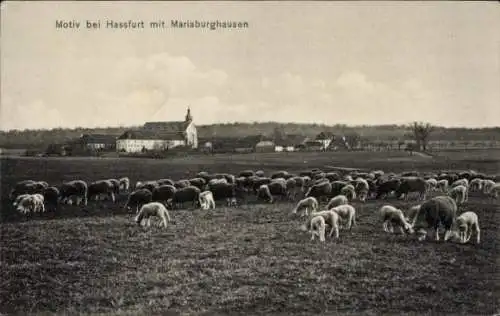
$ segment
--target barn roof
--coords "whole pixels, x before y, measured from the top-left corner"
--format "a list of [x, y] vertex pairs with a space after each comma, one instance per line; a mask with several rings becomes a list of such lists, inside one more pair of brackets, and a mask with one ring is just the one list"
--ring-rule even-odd
[[305, 142], [308, 138], [307, 136], [291, 134], [292, 135], [286, 135], [286, 138], [282, 140], [276, 141], [276, 145], [281, 146], [294, 146], [299, 145]]
[[115, 143], [118, 136], [119, 135], [99, 134], [85, 134], [80, 137], [80, 138], [82, 142], [89, 144], [89, 143], [106, 144], [113, 144]]

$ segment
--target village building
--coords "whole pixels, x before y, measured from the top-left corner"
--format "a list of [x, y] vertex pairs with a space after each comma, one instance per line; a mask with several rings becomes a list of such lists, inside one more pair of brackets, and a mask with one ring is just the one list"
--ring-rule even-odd
[[116, 141], [116, 151], [125, 152], [160, 151], [181, 147], [186, 147], [192, 149], [198, 148], [198, 139], [197, 130], [195, 125], [189, 107], [184, 121], [146, 122], [141, 129], [125, 131]]

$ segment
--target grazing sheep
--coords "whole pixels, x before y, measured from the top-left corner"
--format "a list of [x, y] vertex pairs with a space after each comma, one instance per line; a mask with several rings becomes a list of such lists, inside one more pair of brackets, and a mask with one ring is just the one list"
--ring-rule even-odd
[[410, 176], [405, 178], [401, 179], [401, 183], [396, 191], [397, 198], [401, 198], [404, 194], [404, 199], [408, 201], [409, 194], [414, 192], [418, 193], [421, 200], [426, 200], [426, 195], [429, 190], [429, 184], [422, 178], [414, 176]]
[[69, 198], [74, 197], [76, 200], [76, 205], [80, 205], [82, 202], [85, 207], [88, 202], [88, 186], [86, 182], [82, 180], [75, 180], [63, 183], [59, 190], [60, 194], [59, 198], [62, 203], [67, 203], [72, 204], [72, 200]]
[[415, 218], [420, 210], [421, 204], [420, 204], [413, 206], [409, 209], [407, 213], [406, 220], [411, 223], [415, 220]]
[[22, 194], [17, 196], [12, 204], [14, 207], [18, 205], [25, 197], [31, 196], [31, 194]]
[[130, 194], [129, 195], [126, 203], [124, 207], [125, 210], [127, 211], [134, 207], [136, 208], [136, 213], [140, 212], [139, 211], [139, 208], [146, 204], [151, 202], [152, 200], [152, 192], [145, 188], [140, 189], [136, 190]]
[[87, 196], [88, 199], [91, 200], [95, 197], [96, 202], [103, 195], [106, 197], [110, 197], [113, 203], [115, 202], [115, 187], [113, 183], [111, 181], [107, 180], [100, 180], [92, 183], [88, 185]]
[[356, 194], [354, 186], [350, 184], [348, 184], [342, 188], [340, 193], [348, 198], [349, 201], [354, 201], [352, 200], [356, 199]]
[[447, 179], [441, 179], [443, 180], [439, 180], [437, 184], [437, 188], [443, 193], [448, 192], [449, 182]]
[[477, 192], [482, 190], [483, 186], [484, 180], [480, 178], [473, 178], [475, 179], [471, 180], [469, 187], [469, 190], [472, 192]]
[[150, 202], [150, 203], [143, 205], [135, 218], [136, 224], [141, 225], [143, 219], [147, 219], [147, 225], [149, 228], [151, 221], [151, 216], [155, 216], [160, 218], [163, 224], [164, 228], [167, 228], [167, 221], [171, 221], [168, 211], [165, 206], [161, 203], [157, 202]]
[[452, 187], [448, 193], [450, 197], [452, 197], [458, 205], [465, 203], [468, 199], [468, 190], [466, 186], [462, 185], [457, 185], [459, 186]]
[[427, 184], [429, 188], [429, 190], [433, 191], [437, 190], [438, 182], [435, 178], [430, 178], [426, 180]]
[[205, 192], [201, 192], [199, 196], [199, 200], [200, 206], [202, 210], [206, 210], [211, 209], [209, 208], [215, 209], [215, 203], [213, 195], [211, 191], [203, 191]]
[[325, 233], [326, 225], [325, 220], [323, 216], [316, 216], [311, 219], [310, 225], [311, 229], [311, 241], [315, 240], [315, 236], [318, 236], [321, 242], [325, 242]]
[[467, 243], [470, 239], [472, 235], [472, 231], [474, 230], [476, 237], [476, 243], [479, 244], [480, 242], [480, 230], [478, 221], [478, 217], [476, 213], [469, 211], [464, 213], [463, 213], [456, 219], [455, 223], [458, 230], [461, 243]]
[[160, 202], [166, 205], [169, 200], [172, 199], [175, 194], [177, 190], [173, 185], [164, 184], [157, 187], [152, 191], [152, 201], [155, 202]]
[[128, 192], [130, 188], [130, 179], [127, 177], [123, 177], [118, 180], [119, 182], [119, 188], [120, 192], [128, 193]]
[[376, 199], [379, 199], [383, 197], [386, 198], [393, 192], [397, 191], [401, 183], [401, 179], [388, 179], [390, 180], [380, 182], [376, 190]]
[[176, 190], [173, 197], [169, 202], [171, 202], [172, 206], [175, 206], [176, 208], [180, 206], [182, 207], [185, 202], [192, 202], [193, 207], [196, 207], [199, 202], [199, 196], [201, 192], [202, 191], [198, 188], [194, 186], [189, 186], [187, 187], [181, 188]]
[[489, 180], [484, 180], [483, 185], [483, 193], [487, 195], [489, 195], [490, 192], [496, 184], [493, 180], [491, 180], [487, 179]]
[[393, 206], [389, 205], [385, 205], [378, 209], [383, 221], [383, 230], [386, 232], [393, 232], [395, 228], [399, 228], [400, 232], [404, 235], [405, 231], [410, 234], [413, 233], [412, 227], [405, 218], [403, 212], [399, 209], [398, 209]]
[[451, 184], [451, 188], [461, 185], [462, 185], [468, 188], [469, 187], [469, 183], [467, 179], [463, 178], [455, 181]]
[[356, 225], [356, 219], [355, 221], [356, 214], [355, 209], [352, 205], [346, 204], [342, 205], [340, 205], [335, 207], [329, 210], [336, 212], [339, 216], [341, 218], [345, 221], [347, 222], [347, 229], [351, 231], [352, 227]]
[[328, 210], [332, 208], [337, 206], [342, 205], [348, 204], [348, 198], [344, 195], [338, 195], [334, 197], [328, 202], [328, 203], [326, 207]]
[[272, 196], [270, 191], [268, 185], [261, 185], [258, 190], [257, 195], [258, 199], [261, 199], [267, 202], [272, 203], [274, 202], [273, 196]]
[[438, 230], [440, 225], [444, 226], [445, 232], [444, 240], [447, 241], [452, 231], [451, 229], [456, 217], [457, 207], [455, 200], [448, 196], [438, 196], [422, 203], [419, 210], [412, 223], [412, 229], [418, 233], [418, 240], [421, 241], [426, 238], [426, 234], [425, 228], [430, 228], [435, 230], [435, 237], [436, 241], [439, 241], [439, 232]]
[[326, 224], [330, 225], [331, 229], [329, 235], [331, 238], [333, 234], [335, 231], [335, 238], [339, 239], [339, 215], [335, 212], [331, 210], [327, 210], [329, 211], [324, 211], [316, 212], [312, 213], [310, 217], [309, 217], [304, 226], [307, 230], [311, 230], [311, 223], [312, 219], [318, 216], [320, 216], [324, 218]]
[[308, 196], [315, 197], [319, 202], [323, 197], [323, 199], [328, 197], [331, 196], [332, 188], [332, 184], [331, 184], [327, 181], [322, 183], [311, 186], [305, 195], [305, 197], [310, 197]]
[[500, 194], [500, 183], [497, 183], [489, 190], [488, 195], [492, 198], [497, 199]]
[[45, 212], [44, 201], [44, 199], [42, 195], [38, 194], [34, 194], [25, 196], [18, 202], [17, 207], [17, 211], [25, 215], [32, 213], [38, 213]]
[[309, 198], [305, 198], [298, 202], [298, 203], [294, 209], [293, 209], [292, 213], [295, 214], [299, 211], [303, 209], [306, 211], [302, 214], [302, 216], [306, 215], [306, 217], [309, 213], [308, 212], [309, 208], [311, 208], [312, 212], [314, 212], [318, 209], [319, 205], [317, 199], [313, 197], [307, 197]]
[[48, 209], [52, 209], [53, 211], [57, 211], [59, 197], [60, 193], [57, 187], [47, 187], [44, 191], [43, 196]]

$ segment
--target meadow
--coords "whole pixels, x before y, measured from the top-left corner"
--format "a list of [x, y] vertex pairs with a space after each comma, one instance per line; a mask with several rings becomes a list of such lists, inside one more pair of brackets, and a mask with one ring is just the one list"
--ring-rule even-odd
[[173, 221], [167, 229], [138, 227], [133, 221], [134, 215], [123, 211], [126, 196], [121, 196], [116, 204], [91, 201], [87, 207], [63, 206], [57, 214], [49, 213], [27, 220], [20, 219], [13, 212], [7, 195], [15, 182], [25, 179], [45, 180], [53, 186], [74, 178], [88, 181], [129, 176], [132, 182], [164, 178], [181, 179], [191, 177], [199, 171], [236, 173], [246, 169], [263, 170], [268, 174], [279, 169], [294, 172], [315, 168], [326, 170], [342, 167], [399, 172], [407, 170], [430, 171], [457, 169], [469, 169], [492, 174], [500, 173], [500, 150], [444, 153], [431, 156], [401, 152], [280, 153], [202, 156], [164, 160], [81, 158], [4, 158], [0, 159], [1, 181], [0, 313], [13, 314], [85, 314], [138, 315], [155, 314], [170, 315], [225, 315], [254, 314], [310, 315], [317, 314], [350, 315], [410, 314], [491, 315], [500, 312], [499, 253], [500, 203], [473, 192], [468, 201], [458, 212], [473, 210], [478, 214], [481, 227], [481, 245], [431, 241], [417, 242], [413, 237], [385, 233], [376, 211], [385, 203], [406, 208], [419, 202], [369, 200], [365, 203], [353, 202], [357, 212], [357, 225], [350, 231], [341, 230], [339, 240], [310, 241], [310, 235], [300, 230], [301, 220], [290, 213], [294, 205], [288, 202], [265, 204], [248, 201], [237, 208], [228, 208], [221, 204], [214, 210], [206, 211], [187, 209], [170, 211]]

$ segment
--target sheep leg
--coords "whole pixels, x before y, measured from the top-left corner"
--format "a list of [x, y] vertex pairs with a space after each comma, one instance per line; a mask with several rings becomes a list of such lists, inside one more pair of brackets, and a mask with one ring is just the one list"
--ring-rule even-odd
[[162, 217], [163, 225], [166, 229], [167, 227], [167, 220], [165, 216]]
[[470, 227], [468, 226], [466, 231], [467, 235], [466, 243], [467, 241], [468, 243], [472, 235], [472, 227]]
[[452, 232], [451, 229], [447, 229], [449, 230], [446, 230], [444, 238], [444, 241], [447, 241], [450, 237]]
[[399, 226], [399, 229], [402, 235], [404, 236], [405, 234], [404, 230], [402, 226]]
[[480, 229], [478, 224], [475, 225], [476, 239], [476, 243], [479, 244], [480, 242]]
[[435, 229], [435, 240], [438, 241], [439, 241], [439, 229], [437, 226]]
[[319, 238], [321, 242], [324, 242], [325, 240], [325, 227], [323, 224], [321, 228], [320, 226]]

